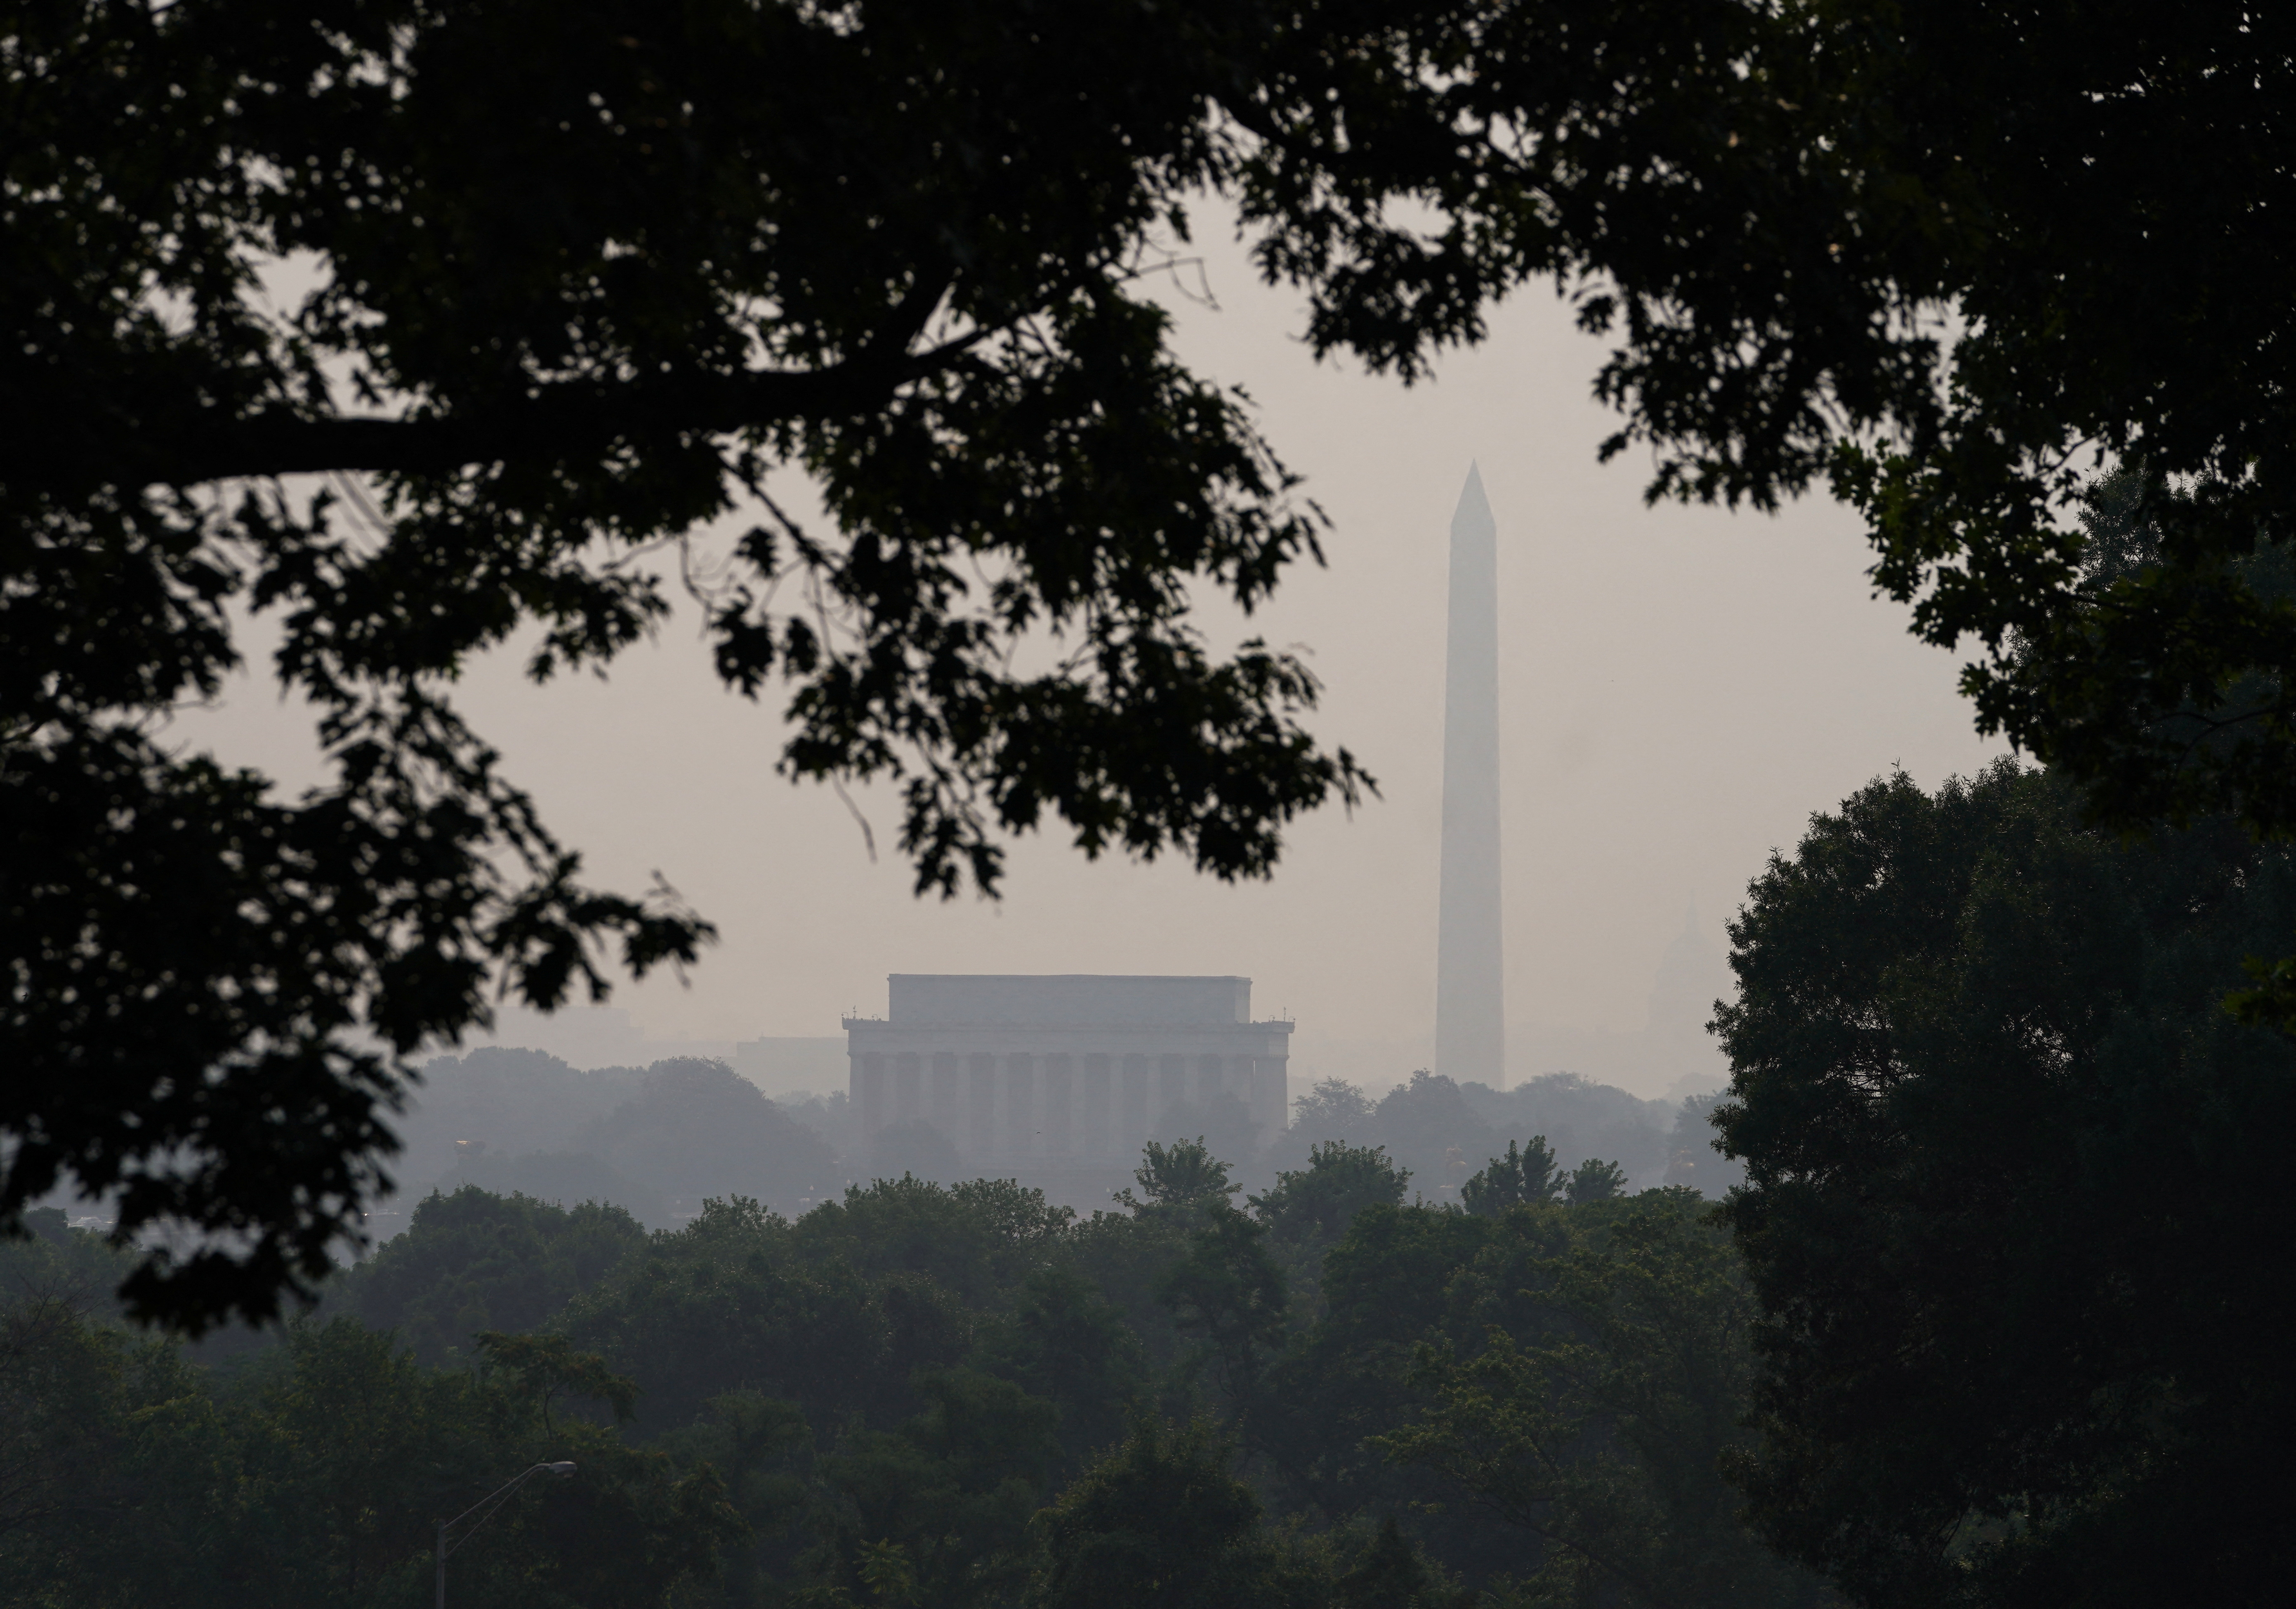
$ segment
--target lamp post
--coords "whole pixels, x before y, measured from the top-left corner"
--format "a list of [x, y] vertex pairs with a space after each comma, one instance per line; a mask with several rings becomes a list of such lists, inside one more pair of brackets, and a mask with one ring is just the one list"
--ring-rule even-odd
[[[538, 1474], [563, 1479], [573, 1474], [576, 1466], [570, 1460], [535, 1465], [453, 1520], [436, 1522], [436, 1609], [446, 1609], [446, 1562], [451, 1552], [463, 1542], [523, 1485]], [[478, 1517], [461, 1538], [449, 1542], [449, 1531], [475, 1514]]]

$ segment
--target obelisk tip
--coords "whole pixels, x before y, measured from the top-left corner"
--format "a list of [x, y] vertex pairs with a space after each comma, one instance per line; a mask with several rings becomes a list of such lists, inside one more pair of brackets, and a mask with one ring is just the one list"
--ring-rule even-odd
[[1488, 537], [1494, 526], [1493, 515], [1480, 480], [1478, 462], [1471, 460], [1469, 471], [1453, 516], [1453, 529], [1455, 537], [1469, 529]]

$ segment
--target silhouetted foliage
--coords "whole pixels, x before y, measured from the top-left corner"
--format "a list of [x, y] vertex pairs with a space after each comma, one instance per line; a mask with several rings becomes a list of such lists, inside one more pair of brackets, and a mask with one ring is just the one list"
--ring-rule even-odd
[[1901, 776], [1878, 780], [1813, 823], [1793, 854], [1774, 858], [1733, 932], [1741, 995], [1720, 1016], [1734, 1081], [1717, 1120], [1747, 1179], [1725, 1205], [1759, 1295], [1757, 1418], [1766, 1433], [1743, 1477], [1762, 1531], [1869, 1604], [1942, 1597], [1982, 1605], [2267, 1601], [2281, 1593], [2292, 1561], [2281, 1495], [2292, 1416], [2283, 1352], [2296, 1311], [2254, 1237], [2283, 1213], [2282, 1153], [2296, 1114], [2296, 1070], [2287, 1039], [2236, 1022], [2219, 1004], [2226, 969], [2296, 929], [2296, 864], [2223, 819], [2128, 841], [2090, 828], [2073, 789], [2005, 760], [1929, 794]]
[[[373, 6], [327, 26], [277, 7], [120, 2], [10, 13], [17, 156], [8, 166], [0, 390], [20, 432], [4, 488], [0, 825], [37, 876], [5, 883], [9, 1169], [0, 1181], [7, 1221], [61, 1180], [120, 1195], [125, 1235], [164, 1219], [217, 1233], [203, 1260], [144, 1259], [133, 1299], [188, 1318], [270, 1312], [280, 1291], [318, 1279], [382, 1175], [409, 1053], [486, 1022], [495, 984], [538, 1007], [697, 955], [713, 931], [664, 887], [637, 898], [596, 891], [448, 700], [466, 660], [531, 624], [535, 675], [604, 666], [663, 616], [665, 577], [632, 558], [746, 503], [753, 516], [702, 604], [714, 667], [742, 695], [787, 685], [789, 774], [894, 782], [920, 891], [996, 886], [1004, 836], [1058, 821], [1086, 853], [1177, 854], [1222, 878], [1267, 874], [1291, 818], [1368, 780], [1303, 727], [1319, 687], [1301, 659], [1254, 640], [1216, 656], [1188, 618], [1198, 587], [1255, 607], [1321, 524], [1233, 394], [1188, 373], [1168, 350], [1168, 316], [1132, 288], [1200, 185], [1238, 176], [1208, 99], [1258, 74], [1268, 22], [1182, 28], [1155, 11], [873, 4], [865, 14], [726, 0], [664, 13], [618, 5]], [[149, 722], [223, 685], [247, 607], [279, 620], [278, 677], [316, 708], [327, 780], [301, 800], [153, 737]], [[829, 512], [801, 526], [766, 490], [777, 470], [810, 476]], [[260, 267], [283, 256], [313, 267], [311, 291], [250, 294]], [[1016, 670], [1007, 649], [1048, 626], [1069, 644], [1050, 669]]]
[[[1188, 208], [1208, 194], [1235, 208], [1259, 270], [1301, 295], [1309, 348], [1416, 379], [1526, 280], [1552, 275], [1611, 349], [1594, 389], [1625, 416], [1603, 450], [1653, 449], [1652, 494], [1771, 507], [1823, 480], [1866, 517], [1878, 585], [1935, 644], [1979, 647], [1964, 681], [1981, 721], [2092, 788], [2090, 808], [2121, 828], [2220, 812], [2267, 834], [2296, 823], [2296, 613], [2247, 561], [2292, 540], [2289, 224], [2290, 26], [2276, 7], [1832, 4], [372, 4], [326, 22], [258, 0], [115, 0], [13, 10], [0, 390], [17, 435], [0, 501], [0, 832], [14, 852], [4, 897], [4, 1223], [60, 1184], [118, 1200], [138, 1309], [204, 1324], [318, 1280], [378, 1192], [413, 1050], [485, 1022], [495, 986], [542, 1007], [698, 955], [712, 931], [669, 891], [598, 892], [447, 696], [470, 657], [527, 630], [536, 676], [604, 666], [662, 618], [664, 577], [630, 559], [747, 504], [756, 515], [701, 601], [715, 669], [743, 695], [788, 685], [788, 773], [894, 782], [920, 890], [995, 885], [1006, 836], [1056, 823], [1085, 853], [1177, 854], [1223, 878], [1266, 874], [1292, 818], [1368, 780], [1304, 727], [1319, 687], [1301, 659], [1252, 639], [1217, 657], [1188, 618], [1206, 589], [1250, 610], [1317, 546], [1320, 522], [1235, 397], [1185, 369], [1136, 279], [1185, 245]], [[156, 734], [169, 709], [223, 687], [249, 612], [278, 620], [277, 677], [316, 709], [327, 780], [298, 800]], [[2130, 471], [2128, 517], [2157, 531], [2157, 563], [2105, 578], [2083, 567], [2095, 470]], [[811, 476], [828, 514], [808, 528], [767, 493], [782, 472]], [[2296, 1010], [2296, 959], [2259, 966], [2259, 1016]], [[1066, 645], [1048, 669], [1017, 669], [1013, 644], [1049, 627]], [[135, 1236], [162, 1224], [206, 1235], [181, 1255]], [[1439, 1195], [1448, 1160], [1390, 1146]], [[2179, 742], [2178, 713], [2212, 722], [2225, 742]]]
[[1215, 1428], [1201, 1419], [1174, 1429], [1148, 1419], [1103, 1460], [1087, 1471], [1041, 1518], [1046, 1564], [1027, 1600], [1031, 1609], [1157, 1609], [1170, 1604], [1202, 1605], [1210, 1609], [1283, 1604], [1296, 1596], [1283, 1591], [1283, 1559], [1262, 1532], [1260, 1502], [1229, 1470], [1230, 1452]]
[[[456, 1601], [612, 1605], [662, 1603], [676, 1581], [708, 1572], [711, 1556], [745, 1529], [708, 1466], [680, 1472], [666, 1454], [629, 1446], [583, 1421], [545, 1422], [532, 1395], [504, 1375], [426, 1368], [398, 1350], [390, 1335], [346, 1320], [293, 1326], [265, 1365], [226, 1382], [185, 1364], [168, 1342], [130, 1339], [74, 1313], [12, 1305], [0, 1318], [0, 1461], [20, 1450], [37, 1451], [36, 1481], [13, 1490], [12, 1524], [0, 1527], [0, 1597], [11, 1603], [105, 1609], [158, 1601], [198, 1609], [258, 1605], [364, 1605], [428, 1602], [433, 1521], [464, 1509], [537, 1461], [571, 1459], [577, 1475], [523, 1491], [449, 1565]], [[45, 1416], [69, 1408], [69, 1431]]]
[[[1609, 1202], [1596, 1233], [1573, 1235], [1562, 1254], [1529, 1260], [1530, 1286], [1513, 1295], [1522, 1316], [1470, 1341], [1455, 1331], [1420, 1344], [1415, 1381], [1433, 1396], [1419, 1417], [1378, 1441], [1392, 1457], [1432, 1467], [1486, 1512], [1539, 1539], [1541, 1558], [1525, 1586], [1529, 1602], [1816, 1605], [1824, 1595], [1816, 1578], [1767, 1553], [1737, 1520], [1738, 1499], [1721, 1477], [1724, 1464], [1751, 1443], [1743, 1422], [1751, 1363], [1745, 1342], [1755, 1304], [1725, 1233], [1689, 1192], [1650, 1192], [1630, 1203]], [[1476, 1272], [1495, 1274], [1511, 1260], [1485, 1253]], [[1541, 1210], [1517, 1206], [1492, 1227], [1503, 1236], [1515, 1217]]]

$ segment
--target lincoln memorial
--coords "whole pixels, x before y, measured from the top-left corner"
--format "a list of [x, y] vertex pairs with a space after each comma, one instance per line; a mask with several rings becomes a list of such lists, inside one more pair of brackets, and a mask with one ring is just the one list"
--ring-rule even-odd
[[1222, 1094], [1242, 1102], [1263, 1145], [1286, 1121], [1289, 1021], [1252, 1021], [1250, 979], [1241, 977], [891, 974], [887, 1017], [846, 1017], [852, 1106], [865, 1146], [888, 1124], [926, 1121], [955, 1145], [968, 1164], [987, 1170], [1023, 1170], [1134, 1162], [1170, 1108], [1185, 1101], [1199, 1112]]

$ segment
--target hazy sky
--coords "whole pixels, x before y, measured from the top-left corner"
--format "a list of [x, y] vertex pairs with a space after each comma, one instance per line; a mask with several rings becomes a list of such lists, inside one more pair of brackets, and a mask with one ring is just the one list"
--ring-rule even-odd
[[[1059, 839], [1017, 844], [1003, 901], [918, 902], [898, 856], [870, 857], [845, 805], [825, 788], [791, 786], [773, 775], [781, 723], [714, 681], [690, 606], [601, 683], [524, 684], [513, 653], [473, 669], [460, 699], [600, 883], [634, 891], [658, 867], [723, 933], [685, 988], [667, 977], [616, 994], [650, 1035], [711, 1040], [835, 1033], [843, 1010], [882, 1011], [888, 972], [1234, 973], [1253, 978], [1256, 1014], [1295, 1016], [1299, 1067], [1373, 1045], [1402, 1072], [1432, 1044], [1447, 526], [1470, 462], [1479, 462], [1497, 523], [1509, 1030], [1639, 1029], [1657, 964], [1693, 904], [1712, 942], [1774, 848], [1791, 848], [1809, 816], [1896, 764], [1927, 787], [1988, 757], [1953, 687], [1958, 661], [1908, 638], [1902, 608], [1872, 598], [1857, 521], [1819, 497], [1774, 517], [1642, 505], [1648, 459], [1595, 460], [1612, 417], [1587, 397], [1603, 345], [1577, 332], [1552, 293], [1536, 290], [1498, 311], [1487, 345], [1445, 359], [1435, 382], [1413, 389], [1308, 357], [1295, 297], [1259, 287], [1235, 250], [1217, 244], [1205, 273], [1218, 308], [1162, 291], [1180, 314], [1180, 349], [1201, 374], [1250, 389], [1267, 433], [1333, 520], [1327, 571], [1298, 571], [1252, 628], [1310, 649], [1327, 689], [1318, 732], [1352, 749], [1380, 779], [1382, 796], [1350, 817], [1333, 808], [1298, 826], [1273, 883], [1229, 888], [1172, 865], [1089, 864]], [[295, 776], [301, 721], [251, 683], [184, 733]], [[858, 790], [854, 800], [888, 846], [898, 821], [891, 797]]]

